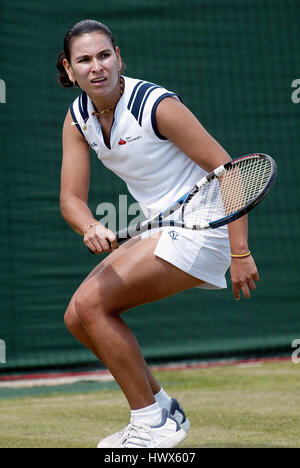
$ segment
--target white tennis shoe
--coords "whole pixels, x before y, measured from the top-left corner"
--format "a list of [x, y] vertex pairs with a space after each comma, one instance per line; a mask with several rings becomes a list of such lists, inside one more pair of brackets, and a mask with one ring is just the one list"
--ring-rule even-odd
[[[184, 430], [186, 434], [190, 427], [190, 421], [186, 416], [182, 408], [179, 404], [177, 400], [173, 398], [171, 404], [169, 415], [179, 424], [180, 428]], [[121, 448], [124, 437], [130, 428], [130, 424], [123, 429], [101, 440], [96, 448]]]
[[122, 440], [121, 448], [172, 448], [177, 446], [186, 438], [186, 432], [182, 429], [180, 427], [178, 423], [168, 415], [168, 411], [164, 408], [162, 411], [162, 421], [160, 425], [156, 426], [149, 426], [141, 423], [135, 424], [129, 424]]

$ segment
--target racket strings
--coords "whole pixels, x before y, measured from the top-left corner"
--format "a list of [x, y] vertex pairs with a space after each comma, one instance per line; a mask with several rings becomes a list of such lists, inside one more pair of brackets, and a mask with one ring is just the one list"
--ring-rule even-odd
[[193, 196], [184, 207], [183, 214], [183, 220], [186, 224], [193, 225], [200, 225], [204, 224], [208, 222], [214, 218], [220, 218], [224, 216], [224, 210], [221, 195], [219, 182], [217, 178], [206, 185]]
[[236, 163], [219, 178], [214, 179], [197, 192], [183, 207], [183, 220], [186, 224], [197, 225], [201, 225], [229, 215], [241, 209], [256, 198], [268, 182], [271, 172], [271, 165], [268, 160], [257, 157], [249, 159], [242, 160]]
[[220, 186], [222, 202], [226, 216], [242, 208], [257, 197], [267, 183], [271, 173], [271, 166], [268, 160], [259, 158], [253, 158], [238, 162], [229, 169], [220, 180]]

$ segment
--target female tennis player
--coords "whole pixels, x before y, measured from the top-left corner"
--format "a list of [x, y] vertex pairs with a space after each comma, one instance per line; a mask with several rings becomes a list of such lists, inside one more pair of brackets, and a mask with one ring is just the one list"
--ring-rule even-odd
[[259, 279], [257, 269], [248, 248], [246, 216], [227, 226], [207, 231], [191, 231], [181, 228], [164, 228], [155, 233], [145, 234], [130, 240], [118, 247], [115, 234], [95, 219], [87, 204], [90, 174], [89, 147], [94, 148], [101, 162], [125, 181], [130, 192], [140, 204], [146, 216], [160, 212], [190, 189], [202, 176], [230, 159], [227, 153], [203, 127], [197, 119], [184, 105], [176, 94], [151, 83], [121, 75], [122, 59], [111, 32], [104, 24], [91, 20], [85, 20], [73, 26], [64, 38], [64, 50], [58, 57], [59, 82], [64, 86], [78, 86], [83, 91], [72, 104], [66, 116], [63, 129], [63, 158], [61, 176], [61, 212], [68, 224], [83, 237], [83, 243], [95, 254], [111, 252], [87, 277], [72, 297], [65, 315], [65, 322], [68, 329], [79, 341], [93, 352], [111, 372], [124, 393], [131, 410], [130, 423], [122, 430], [100, 441], [98, 447], [176, 447], [185, 437], [190, 423], [179, 403], [158, 384], [145, 362], [136, 338], [120, 316], [124, 311], [142, 304], [156, 301], [194, 287], [216, 289], [226, 287], [225, 273], [230, 264], [234, 298], [239, 299], [241, 291], [247, 299]]

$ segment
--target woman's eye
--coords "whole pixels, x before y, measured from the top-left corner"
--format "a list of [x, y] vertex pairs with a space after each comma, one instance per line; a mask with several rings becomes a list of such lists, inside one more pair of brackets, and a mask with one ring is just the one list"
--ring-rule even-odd
[[[106, 53], [102, 54], [98, 57], [101, 59], [105, 59], [109, 57], [110, 55], [109, 53]], [[83, 58], [79, 60], [79, 64], [80, 63], [88, 62], [89, 60], [89, 58], [85, 57], [87, 58]]]

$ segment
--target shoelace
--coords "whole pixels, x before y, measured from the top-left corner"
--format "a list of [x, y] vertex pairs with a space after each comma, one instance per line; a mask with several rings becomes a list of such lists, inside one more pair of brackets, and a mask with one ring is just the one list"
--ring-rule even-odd
[[130, 423], [127, 427], [127, 430], [123, 437], [122, 446], [124, 448], [128, 448], [141, 447], [146, 448], [148, 444], [152, 439], [149, 433], [151, 429], [147, 426], [142, 424], [139, 425]]

